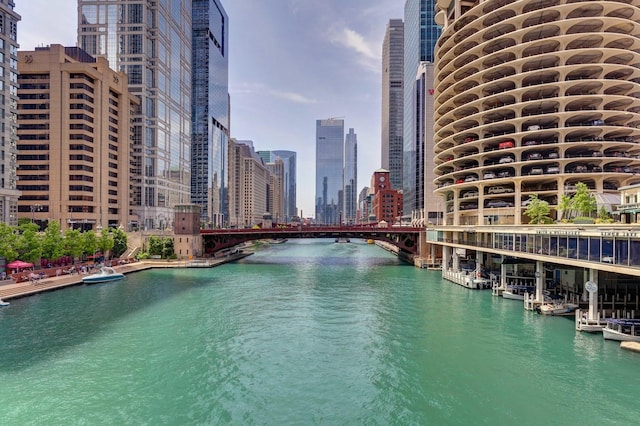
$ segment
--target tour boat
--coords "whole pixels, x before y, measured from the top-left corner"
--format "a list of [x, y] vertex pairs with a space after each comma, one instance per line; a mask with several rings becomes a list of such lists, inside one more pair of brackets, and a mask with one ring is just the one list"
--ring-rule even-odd
[[110, 282], [124, 279], [125, 278], [124, 274], [117, 272], [113, 268], [109, 267], [102, 267], [99, 271], [91, 275], [82, 278], [82, 282], [87, 284], [98, 283]]
[[8, 302], [6, 302], [1, 299], [0, 300], [0, 307], [2, 307], [10, 305], [10, 303]]
[[502, 297], [505, 299], [519, 300], [523, 301], [525, 293], [532, 294], [535, 290], [535, 286], [517, 285], [507, 285], [507, 289], [502, 292]]
[[607, 319], [606, 325], [602, 330], [604, 339], [622, 341], [640, 342], [640, 319]]

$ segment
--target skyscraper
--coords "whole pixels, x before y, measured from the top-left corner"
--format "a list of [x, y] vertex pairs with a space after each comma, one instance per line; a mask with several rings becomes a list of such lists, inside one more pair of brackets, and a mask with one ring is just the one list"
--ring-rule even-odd
[[394, 188], [403, 189], [403, 111], [404, 89], [403, 83], [404, 71], [404, 25], [402, 19], [391, 19], [387, 26], [382, 51], [382, 79], [381, 158], [382, 168], [390, 171], [390, 181]]
[[191, 144], [191, 202], [201, 206], [201, 220], [211, 227], [221, 227], [228, 223], [228, 186], [227, 179], [228, 139], [230, 134], [228, 80], [228, 17], [219, 0], [192, 0], [193, 24], [192, 39], [193, 64], [199, 64], [193, 67], [192, 91], [193, 113]]
[[405, 1], [404, 32], [404, 116], [403, 131], [404, 135], [403, 162], [403, 181], [404, 203], [403, 214], [415, 217], [422, 213], [414, 211], [417, 205], [421, 212], [423, 208], [416, 200], [424, 199], [424, 188], [423, 181], [419, 178], [424, 176], [424, 162], [415, 161], [420, 152], [434, 148], [424, 146], [424, 140], [416, 140], [416, 118], [418, 114], [416, 107], [416, 82], [418, 78], [420, 62], [434, 62], [434, 48], [441, 31], [439, 27], [435, 24], [434, 13], [435, 0], [409, 0]]
[[350, 128], [345, 138], [345, 152], [344, 175], [344, 207], [343, 222], [348, 223], [355, 223], [357, 210], [357, 134], [355, 133], [353, 128]]
[[18, 72], [17, 68], [18, 62], [17, 23], [21, 18], [14, 10], [14, 4], [12, 0], [0, 1], [0, 67], [3, 71], [0, 75], [0, 108], [3, 112], [0, 116], [0, 136], [1, 140], [0, 149], [0, 221], [12, 225], [17, 225], [17, 204], [20, 193], [17, 189], [16, 169], [17, 165], [16, 149], [17, 139], [17, 90], [18, 86], [17, 79]]
[[344, 181], [343, 177], [344, 157], [344, 120], [340, 119], [330, 118], [316, 121], [316, 180], [315, 203], [315, 216], [317, 224], [339, 224], [343, 210], [343, 195]]
[[140, 98], [140, 109], [134, 118], [134, 138], [132, 143], [131, 180], [131, 195], [130, 202], [132, 213], [144, 228], [171, 226], [173, 219], [173, 205], [188, 203], [191, 199], [191, 158], [192, 66], [192, 1], [180, 1], [134, 2], [126, 0], [78, 0], [78, 45], [92, 55], [106, 57], [112, 69], [125, 72], [128, 76], [129, 89]]
[[297, 171], [297, 164], [296, 166], [297, 155], [295, 151], [280, 150], [276, 150], [271, 152], [282, 160], [284, 165], [284, 180], [283, 184], [284, 196], [284, 221], [289, 222], [293, 216], [298, 216], [297, 203], [297, 181], [296, 177]]

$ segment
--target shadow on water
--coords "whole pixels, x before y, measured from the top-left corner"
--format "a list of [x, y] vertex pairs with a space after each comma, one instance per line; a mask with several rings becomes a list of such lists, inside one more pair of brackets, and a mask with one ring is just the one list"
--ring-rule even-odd
[[75, 286], [55, 291], [23, 298], [12, 301], [9, 309], [0, 310], [0, 371], [17, 371], [56, 357], [60, 353], [89, 340], [111, 324], [150, 306], [170, 299], [181, 293], [216, 283], [217, 279], [213, 271], [226, 266], [210, 269], [166, 269], [143, 271], [128, 275], [126, 280], [114, 283]]

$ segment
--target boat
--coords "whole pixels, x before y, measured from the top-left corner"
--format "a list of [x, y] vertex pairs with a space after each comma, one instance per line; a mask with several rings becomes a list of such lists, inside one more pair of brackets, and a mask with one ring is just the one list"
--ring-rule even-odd
[[8, 302], [6, 302], [1, 299], [0, 300], [0, 307], [2, 307], [10, 305], [10, 303]]
[[350, 239], [349, 238], [345, 238], [341, 237], [335, 239], [335, 243], [350, 243]]
[[125, 278], [125, 275], [116, 271], [111, 267], [102, 267], [99, 271], [91, 275], [82, 278], [82, 282], [88, 284], [109, 282], [121, 280]]
[[285, 238], [279, 238], [277, 239], [272, 239], [268, 240], [268, 243], [271, 244], [282, 244], [287, 242], [289, 240]]
[[541, 314], [544, 315], [565, 315], [572, 314], [580, 306], [577, 304], [565, 302], [553, 302], [549, 303], [544, 303], [535, 309]]
[[524, 301], [524, 297], [525, 293], [532, 294], [535, 290], [535, 286], [519, 285], [507, 285], [507, 289], [502, 292], [502, 297], [505, 299], [519, 300]]
[[610, 340], [623, 341], [640, 342], [640, 319], [607, 319], [606, 325], [602, 330], [604, 339]]

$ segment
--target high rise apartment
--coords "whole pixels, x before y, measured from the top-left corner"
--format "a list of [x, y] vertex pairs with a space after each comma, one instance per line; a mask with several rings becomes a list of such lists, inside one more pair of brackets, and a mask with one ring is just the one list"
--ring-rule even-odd
[[264, 214], [268, 212], [268, 188], [270, 176], [268, 168], [261, 157], [254, 150], [252, 141], [236, 140], [232, 138], [229, 141], [229, 174], [230, 226], [237, 227], [251, 227], [262, 222]]
[[1, 112], [0, 117], [0, 221], [12, 225], [17, 225], [18, 215], [18, 198], [21, 194], [17, 189], [17, 181], [16, 174], [17, 162], [16, 158], [17, 128], [17, 87], [18, 61], [17, 24], [21, 17], [14, 10], [14, 2], [10, 0], [2, 0], [0, 4], [0, 71], [0, 108]]
[[598, 200], [610, 195], [618, 196], [618, 187], [640, 183], [640, 129], [639, 75], [637, 65], [640, 61], [635, 30], [640, 23], [640, 1], [621, 3], [617, 1], [579, 2], [552, 2], [524, 1], [507, 4], [501, 1], [467, 2], [449, 0], [438, 3], [436, 21], [445, 27], [437, 49], [435, 75], [435, 157], [438, 193], [446, 204], [446, 223], [450, 225], [526, 224], [529, 220], [524, 214], [529, 197], [534, 195], [550, 204], [552, 219], [560, 219], [561, 200], [575, 191], [577, 182], [585, 183]]
[[191, 201], [201, 207], [201, 221], [212, 227], [221, 227], [227, 224], [228, 214], [228, 185], [227, 181], [228, 139], [230, 134], [228, 80], [228, 18], [220, 0], [192, 0], [193, 23], [192, 44], [193, 64], [199, 64], [193, 67], [192, 91], [193, 113], [191, 144]]
[[284, 199], [284, 211], [285, 221], [289, 222], [293, 216], [298, 216], [297, 201], [297, 153], [293, 151], [283, 150], [276, 150], [272, 152], [283, 161], [284, 169], [284, 179], [283, 183]]
[[18, 104], [18, 187], [22, 192], [19, 203], [19, 216], [31, 219], [43, 228], [51, 220], [58, 221], [63, 229], [99, 230], [104, 227], [127, 226], [130, 220], [128, 205], [130, 149], [132, 136], [131, 121], [133, 112], [138, 105], [138, 99], [128, 92], [126, 74], [110, 69], [106, 58], [94, 58], [79, 48], [52, 45], [31, 51], [19, 51]]
[[285, 221], [284, 214], [284, 162], [280, 158], [276, 156], [275, 160], [266, 164], [270, 174], [269, 179], [267, 212], [271, 214], [274, 223], [281, 223]]
[[382, 101], [381, 134], [381, 160], [383, 169], [389, 170], [391, 182], [395, 188], [403, 188], [403, 117], [404, 87], [403, 83], [404, 73], [404, 22], [400, 19], [390, 19], [387, 25], [382, 50]]
[[162, 228], [173, 225], [173, 206], [190, 202], [191, 198], [192, 54], [192, 1], [165, 1], [135, 2], [127, 0], [78, 0], [78, 45], [92, 55], [107, 58], [111, 67], [127, 74], [130, 91], [140, 99], [140, 108], [134, 119], [134, 135], [130, 176], [131, 197], [130, 205], [137, 222], [145, 228]]
[[342, 218], [344, 223], [356, 223], [357, 203], [357, 135], [351, 127], [345, 137], [344, 189], [344, 213]]
[[404, 216], [423, 217], [423, 204], [419, 201], [424, 199], [424, 189], [423, 180], [419, 177], [424, 177], [424, 162], [417, 162], [416, 158], [420, 153], [432, 147], [424, 147], [425, 141], [416, 139], [417, 118], [419, 113], [416, 109], [417, 101], [416, 88], [421, 62], [434, 62], [434, 49], [441, 30], [434, 20], [434, 12], [435, 0], [407, 0], [404, 9], [404, 110], [403, 131], [404, 135], [403, 162], [403, 168]]
[[317, 224], [337, 224], [341, 222], [343, 212], [344, 170], [344, 120], [335, 118], [316, 120], [316, 180], [315, 203], [315, 216]]

